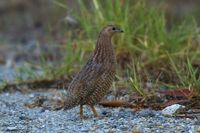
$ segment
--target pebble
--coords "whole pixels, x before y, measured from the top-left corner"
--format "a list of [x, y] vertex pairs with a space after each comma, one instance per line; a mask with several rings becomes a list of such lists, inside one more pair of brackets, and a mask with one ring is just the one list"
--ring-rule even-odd
[[96, 106], [97, 111], [100, 115], [99, 118], [94, 118], [92, 113], [89, 107], [84, 106], [84, 114], [87, 119], [81, 120], [79, 116], [79, 107], [76, 107], [70, 110], [63, 111], [65, 110], [54, 111], [42, 110], [41, 108], [37, 108], [29, 109], [24, 106], [24, 103], [31, 102], [32, 96], [39, 95], [51, 96], [51, 94], [46, 93], [42, 92], [38, 92], [34, 94], [8, 93], [1, 93], [0, 98], [2, 101], [6, 101], [9, 106], [5, 106], [0, 108], [0, 117], [1, 115], [0, 124], [0, 132], [32, 132], [36, 133], [45, 132], [67, 132], [71, 133], [76, 132], [95, 132], [102, 133], [107, 132], [111, 133], [118, 132], [129, 132], [138, 131], [142, 133], [149, 133], [147, 132], [158, 133], [163, 132], [192, 133], [196, 131], [199, 125], [194, 125], [199, 120], [195, 119], [183, 118], [167, 117], [163, 115], [160, 111], [154, 111], [149, 109], [145, 109], [138, 112], [135, 112], [128, 108], [105, 108], [101, 106]]
[[82, 132], [88, 132], [88, 129], [84, 127], [83, 127], [79, 130]]
[[162, 110], [162, 114], [167, 116], [171, 116], [175, 114], [175, 113], [181, 109], [185, 108], [185, 106], [178, 104], [174, 104], [172, 105], [171, 105], [167, 107]]
[[7, 126], [6, 131], [17, 131], [17, 127], [8, 127]]

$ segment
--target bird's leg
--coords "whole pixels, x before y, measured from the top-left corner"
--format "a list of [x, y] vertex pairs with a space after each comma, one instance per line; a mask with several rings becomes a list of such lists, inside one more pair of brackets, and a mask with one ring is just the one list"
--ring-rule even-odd
[[80, 117], [82, 120], [83, 116], [83, 105], [80, 105]]
[[90, 105], [90, 107], [95, 117], [98, 117], [98, 113], [97, 113], [95, 108], [94, 105]]

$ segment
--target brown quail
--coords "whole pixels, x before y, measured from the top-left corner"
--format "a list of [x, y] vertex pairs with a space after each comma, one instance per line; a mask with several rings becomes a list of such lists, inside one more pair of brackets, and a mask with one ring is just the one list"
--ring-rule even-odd
[[67, 92], [68, 92], [66, 98], [65, 97], [64, 109], [69, 109], [74, 107], [78, 105], [80, 105], [80, 116], [83, 117], [83, 105], [89, 105], [95, 116], [98, 116], [94, 106], [96, 104], [103, 98], [108, 91], [112, 84], [112, 82], [115, 76], [116, 62], [114, 51], [111, 40], [114, 34], [119, 32], [123, 32], [121, 29], [116, 26], [112, 25], [107, 25], [109, 26], [104, 27], [100, 33], [97, 40], [96, 47], [92, 55], [86, 64], [81, 70], [74, 78], [70, 84], [69, 84]]

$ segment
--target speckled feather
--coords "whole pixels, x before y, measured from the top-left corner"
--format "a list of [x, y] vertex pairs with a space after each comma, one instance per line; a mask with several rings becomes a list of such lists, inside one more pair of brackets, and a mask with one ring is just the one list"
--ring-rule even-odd
[[113, 47], [111, 41], [111, 40], [113, 33], [109, 33], [110, 28], [114, 26], [107, 26], [100, 32], [96, 45], [96, 47], [92, 55], [86, 64], [81, 70], [74, 78], [68, 87], [68, 95], [66, 96], [65, 103], [65, 109], [69, 109], [74, 107], [78, 105], [94, 105], [98, 103], [106, 94], [111, 86], [115, 75], [116, 64], [116, 60]]

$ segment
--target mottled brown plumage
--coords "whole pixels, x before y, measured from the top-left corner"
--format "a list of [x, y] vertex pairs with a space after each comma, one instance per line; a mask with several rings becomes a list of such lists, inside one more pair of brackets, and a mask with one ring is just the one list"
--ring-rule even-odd
[[116, 61], [113, 47], [111, 41], [112, 36], [116, 33], [119, 32], [123, 32], [121, 29], [115, 26], [111, 25], [104, 27], [103, 29], [100, 33], [97, 41], [95, 50], [90, 58], [87, 63], [81, 70], [74, 78], [70, 84], [68, 88], [68, 93], [65, 100], [65, 109], [69, 109], [74, 107], [78, 105], [80, 105], [80, 114], [82, 118], [83, 116], [83, 105], [89, 105], [91, 108], [95, 116], [97, 116], [97, 113], [94, 107], [94, 105], [98, 103], [108, 91], [112, 84], [115, 74], [116, 65]]

